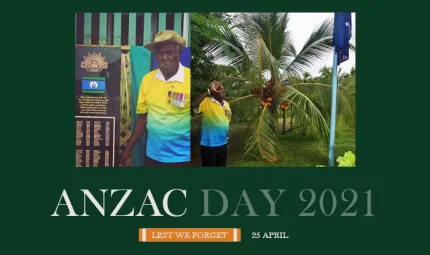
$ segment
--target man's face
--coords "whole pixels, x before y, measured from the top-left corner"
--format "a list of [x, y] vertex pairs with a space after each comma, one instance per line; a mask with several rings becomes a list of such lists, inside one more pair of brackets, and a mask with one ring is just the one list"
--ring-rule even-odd
[[226, 92], [224, 87], [220, 82], [216, 88], [216, 93], [214, 97], [216, 97], [216, 99], [225, 99], [226, 95]]
[[225, 99], [226, 95], [226, 91], [224, 87], [222, 86], [224, 85], [220, 85], [220, 94], [221, 98]]
[[159, 67], [163, 74], [171, 74], [176, 72], [179, 65], [179, 58], [178, 45], [173, 43], [168, 43], [170, 44], [162, 44], [156, 47], [154, 53]]

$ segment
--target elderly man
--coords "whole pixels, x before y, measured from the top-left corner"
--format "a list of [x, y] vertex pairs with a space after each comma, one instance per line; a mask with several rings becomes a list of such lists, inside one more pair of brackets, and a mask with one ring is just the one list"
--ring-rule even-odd
[[126, 148], [123, 153], [121, 159], [121, 164], [124, 165], [127, 159], [131, 157], [133, 147], [147, 128], [146, 156], [145, 154], [144, 166], [189, 166], [190, 160], [190, 108], [191, 104], [190, 97], [190, 69], [183, 66], [180, 62], [180, 54], [185, 46], [185, 39], [173, 31], [169, 30], [165, 30], [158, 33], [155, 38], [154, 42], [145, 46], [149, 50], [155, 55], [159, 68], [152, 71], [143, 77], [138, 95], [137, 110], [138, 117], [131, 137]]
[[225, 167], [227, 162], [228, 139], [229, 139], [230, 122], [232, 114], [229, 104], [224, 99], [226, 95], [225, 90], [222, 84], [216, 81], [215, 81], [210, 84], [208, 89], [195, 100], [192, 105], [195, 113], [202, 113], [201, 137], [200, 146], [201, 144], [201, 156], [202, 166], [218, 166]]

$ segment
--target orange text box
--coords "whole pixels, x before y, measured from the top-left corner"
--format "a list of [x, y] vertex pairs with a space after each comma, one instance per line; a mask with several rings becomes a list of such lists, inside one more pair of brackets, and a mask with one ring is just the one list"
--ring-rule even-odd
[[139, 228], [139, 242], [241, 242], [241, 228]]

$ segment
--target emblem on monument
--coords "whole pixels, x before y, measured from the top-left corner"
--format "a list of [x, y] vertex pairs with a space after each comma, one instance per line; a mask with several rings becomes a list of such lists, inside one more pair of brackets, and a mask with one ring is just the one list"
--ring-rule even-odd
[[108, 68], [108, 64], [105, 60], [105, 57], [102, 56], [101, 53], [97, 54], [96, 55], [95, 50], [92, 54], [88, 53], [88, 56], [84, 57], [84, 61], [81, 62], [81, 68], [83, 68], [90, 72], [99, 72], [103, 70], [101, 69], [106, 69]]

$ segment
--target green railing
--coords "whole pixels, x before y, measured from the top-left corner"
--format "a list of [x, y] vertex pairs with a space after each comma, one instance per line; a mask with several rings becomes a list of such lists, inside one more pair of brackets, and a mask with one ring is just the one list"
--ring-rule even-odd
[[188, 47], [190, 39], [189, 13], [75, 13], [75, 44], [82, 45], [107, 45], [120, 46], [143, 45], [150, 43], [158, 32], [165, 29], [170, 29], [175, 31], [186, 39]]

